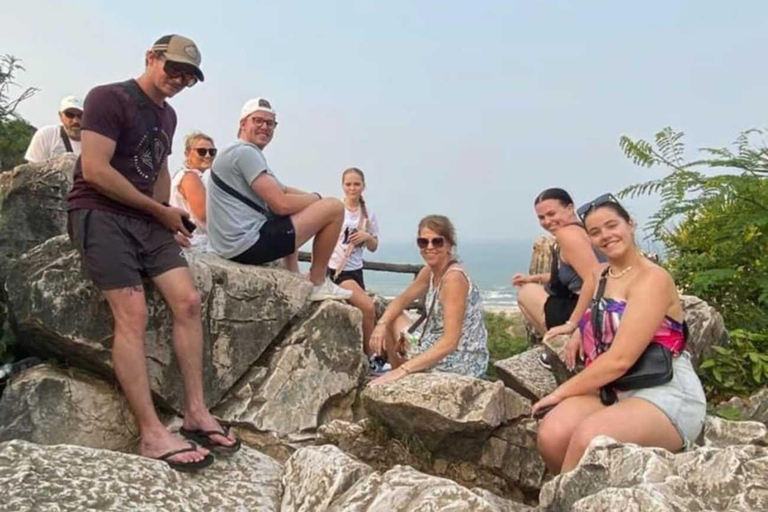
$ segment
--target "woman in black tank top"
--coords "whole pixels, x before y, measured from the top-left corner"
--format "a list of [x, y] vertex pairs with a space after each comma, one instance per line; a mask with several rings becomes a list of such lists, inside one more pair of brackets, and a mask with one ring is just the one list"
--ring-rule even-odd
[[549, 273], [531, 275], [517, 273], [512, 278], [512, 284], [518, 287], [518, 305], [523, 315], [539, 334], [548, 337], [560, 334], [571, 334], [576, 328], [579, 320], [588, 307], [595, 285], [593, 275], [601, 257], [595, 252], [586, 233], [576, 215], [572, 198], [564, 189], [552, 188], [544, 191], [535, 198], [534, 206], [540, 225], [555, 237], [555, 244], [552, 249], [552, 265]]

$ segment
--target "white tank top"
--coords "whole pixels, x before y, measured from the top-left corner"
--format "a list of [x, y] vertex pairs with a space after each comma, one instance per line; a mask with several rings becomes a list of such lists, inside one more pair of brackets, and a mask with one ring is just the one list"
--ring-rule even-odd
[[196, 174], [201, 180], [207, 191], [208, 186], [209, 172], [191, 168], [183, 167], [172, 178], [169, 202], [172, 206], [182, 209], [190, 214], [190, 219], [195, 223], [197, 227], [190, 240], [193, 249], [205, 252], [207, 251], [208, 242], [207, 231], [205, 223], [194, 214], [189, 204], [180, 189], [181, 182], [184, 176], [188, 173]]

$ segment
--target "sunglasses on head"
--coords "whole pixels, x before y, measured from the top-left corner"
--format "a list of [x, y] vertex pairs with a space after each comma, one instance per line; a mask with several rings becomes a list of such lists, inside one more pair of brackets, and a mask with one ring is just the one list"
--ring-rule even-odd
[[205, 157], [208, 153], [211, 157], [215, 157], [217, 153], [217, 149], [215, 148], [195, 148], [196, 153], [201, 157]]
[[592, 210], [608, 203], [620, 204], [618, 200], [614, 195], [610, 193], [606, 193], [599, 196], [590, 202], [585, 204], [578, 208], [577, 213], [578, 217], [584, 222], [586, 215]]
[[66, 111], [62, 113], [69, 119], [77, 118], [82, 119], [83, 113], [81, 112]]
[[431, 244], [434, 249], [441, 249], [445, 245], [445, 241], [444, 237], [436, 237], [431, 239], [422, 237], [418, 237], [416, 240], [417, 246], [422, 250], [427, 248]]
[[181, 78], [186, 87], [191, 87], [195, 85], [198, 80], [193, 71], [190, 70], [189, 66], [172, 61], [166, 60], [163, 69], [169, 79], [174, 80]]

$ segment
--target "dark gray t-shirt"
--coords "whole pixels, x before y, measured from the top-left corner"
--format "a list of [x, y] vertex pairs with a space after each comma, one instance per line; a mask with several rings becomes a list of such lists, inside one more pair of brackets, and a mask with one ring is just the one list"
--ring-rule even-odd
[[[221, 257], [229, 259], [242, 253], [258, 241], [260, 229], [267, 220], [265, 216], [224, 191], [212, 181], [207, 190], [207, 228], [210, 249]], [[239, 140], [222, 150], [213, 163], [212, 170], [221, 180], [241, 194], [267, 210], [268, 206], [260, 196], [253, 191], [251, 184], [263, 171], [275, 178], [281, 188], [285, 188], [268, 166], [261, 150], [253, 144]]]

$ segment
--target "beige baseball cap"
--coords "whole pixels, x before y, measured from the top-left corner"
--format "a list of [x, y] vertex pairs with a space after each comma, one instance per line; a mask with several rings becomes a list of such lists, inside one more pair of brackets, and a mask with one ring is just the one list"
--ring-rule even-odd
[[270, 102], [266, 98], [258, 97], [249, 100], [242, 106], [240, 117], [240, 121], [246, 118], [255, 112], [260, 111], [268, 112], [277, 115], [273, 108]]
[[61, 100], [60, 105], [59, 112], [62, 113], [68, 110], [73, 109], [78, 110], [82, 112], [84, 110], [83, 105], [81, 100], [75, 96], [67, 96]]
[[200, 68], [201, 59], [201, 55], [196, 45], [191, 39], [175, 34], [163, 36], [155, 42], [151, 49], [153, 51], [164, 52], [164, 55], [167, 60], [189, 65], [193, 68], [196, 77], [200, 82], [204, 81], [204, 75]]

